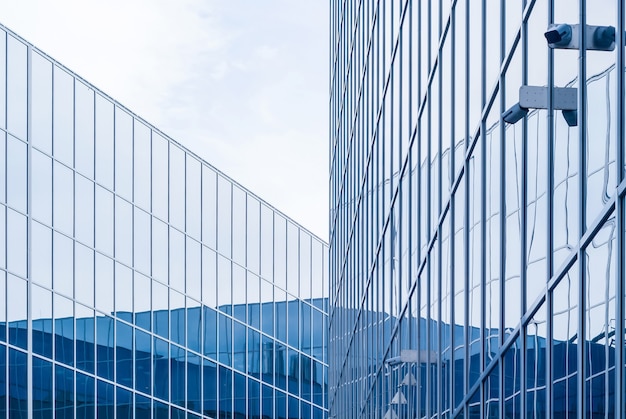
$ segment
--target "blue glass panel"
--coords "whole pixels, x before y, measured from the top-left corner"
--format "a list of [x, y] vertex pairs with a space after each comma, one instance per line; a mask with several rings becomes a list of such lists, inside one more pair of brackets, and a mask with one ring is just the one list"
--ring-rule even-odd
[[[233, 308], [233, 314], [234, 318], [242, 322], [246, 322], [246, 305], [244, 304], [235, 304]], [[235, 289], [233, 293], [242, 292]]]
[[274, 341], [266, 336], [262, 336], [261, 357], [261, 363], [262, 373], [261, 375], [262, 381], [272, 384], [274, 383]]
[[248, 329], [248, 339], [247, 343], [248, 361], [247, 370], [248, 374], [260, 379], [261, 365], [261, 357], [260, 334], [252, 329]]
[[116, 363], [117, 375], [116, 377], [117, 383], [130, 387], [133, 385], [133, 361], [132, 357], [133, 345], [133, 328], [130, 326], [121, 322], [117, 321], [116, 336], [116, 353], [117, 359]]
[[301, 368], [301, 376], [300, 380], [301, 390], [301, 395], [306, 401], [311, 401], [312, 371], [312, 359], [305, 356], [300, 356]]
[[275, 385], [279, 388], [283, 390], [287, 390], [287, 374], [288, 370], [287, 367], [288, 357], [287, 350], [285, 346], [276, 342], [275, 347], [274, 361], [275, 365]]
[[170, 303], [171, 311], [170, 309], [171, 321], [171, 340], [176, 343], [182, 346], [186, 345], [185, 337], [186, 333], [185, 318], [185, 301], [184, 296], [171, 290], [170, 297]]
[[230, 366], [232, 361], [232, 319], [220, 313], [218, 318], [219, 322], [218, 326], [219, 338], [219, 361], [226, 365]]
[[288, 392], [300, 396], [299, 383], [301, 377], [300, 362], [299, 353], [289, 348], [288, 353]]
[[25, 353], [10, 348], [9, 353], [9, 416], [13, 418], [27, 418], [28, 414], [28, 409], [27, 402], [28, 398], [27, 379], [27, 357]]
[[[57, 361], [72, 366], [74, 363], [74, 317], [66, 317], [68, 318], [55, 319], [55, 357]], [[55, 297], [55, 305], [58, 301]]]
[[209, 357], [215, 360], [217, 359], [217, 313], [212, 309], [208, 307], [204, 306], [203, 308], [204, 314], [204, 347], [203, 351], [204, 355]]
[[274, 399], [273, 394], [273, 390], [270, 386], [262, 385], [262, 410], [264, 418], [274, 418], [273, 411], [273, 407]]
[[204, 406], [203, 411], [205, 415], [212, 417], [216, 417], [217, 409], [217, 368], [215, 363], [205, 359], [203, 362], [203, 392]]
[[164, 400], [169, 401], [169, 347], [168, 343], [158, 338], [154, 338], [154, 344], [153, 367], [154, 372], [153, 381], [153, 395]]
[[302, 402], [300, 406], [301, 411], [300, 415], [301, 419], [311, 419], [311, 405], [310, 405], [307, 403]]
[[322, 382], [323, 378], [323, 371], [324, 367], [320, 362], [314, 361], [313, 368], [313, 378], [312, 376], [313, 384], [313, 401], [315, 404], [322, 405], [323, 386]]
[[264, 302], [261, 307], [262, 313], [262, 332], [272, 335], [274, 334], [274, 302]]
[[153, 312], [154, 322], [154, 331], [156, 334], [165, 338], [169, 338], [169, 310], [158, 310]]
[[294, 397], [293, 396], [289, 396], [288, 401], [288, 418], [292, 419], [300, 419], [301, 417], [299, 410], [299, 404], [298, 400]]
[[151, 382], [151, 362], [152, 358], [151, 351], [151, 338], [149, 334], [139, 330], [135, 330], [135, 389], [144, 393], [150, 394]]
[[165, 404], [159, 402], [155, 402], [153, 406], [153, 411], [154, 413], [153, 418], [156, 419], [169, 419], [169, 407]]
[[299, 329], [300, 331], [300, 344], [299, 348], [304, 352], [309, 355], [311, 355], [311, 314], [312, 308], [307, 304], [301, 302], [301, 324]]
[[313, 419], [323, 419], [324, 417], [323, 411], [320, 408], [314, 407], [313, 412]]
[[254, 418], [259, 417], [261, 412], [260, 407], [261, 398], [260, 397], [260, 384], [258, 381], [248, 378], [248, 416]]
[[[254, 303], [250, 304], [250, 300], [249, 299], [248, 310], [248, 324], [253, 327], [260, 329], [260, 316], [261, 318], [260, 311], [260, 303]], [[258, 287], [258, 278], [257, 280], [257, 289]]]
[[32, 392], [33, 418], [37, 419], [52, 418], [53, 416], [52, 369], [52, 363], [33, 356], [32, 365]]
[[170, 345], [171, 355], [171, 402], [183, 407], [185, 406], [185, 350], [175, 345]]
[[[276, 327], [276, 338], [282, 342], [287, 342], [287, 322], [288, 316], [287, 301], [278, 301], [275, 303], [276, 315], [275, 319]], [[285, 297], [285, 293], [281, 293], [283, 298]], [[276, 298], [279, 299], [278, 295]]]
[[219, 369], [219, 388], [220, 402], [219, 406], [220, 412], [219, 418], [230, 419], [232, 416], [232, 383], [233, 381], [232, 376], [232, 372], [230, 369], [220, 366]]
[[26, 304], [23, 303], [27, 300], [27, 289], [26, 282], [12, 275], [7, 275], [7, 300], [6, 305], [9, 323], [8, 334], [9, 343], [27, 350], [28, 342], [26, 314]]
[[300, 304], [298, 300], [293, 300], [288, 302], [288, 311], [286, 319], [288, 319], [288, 344], [295, 348], [299, 348], [299, 308]]
[[96, 335], [97, 346], [96, 350], [97, 370], [97, 376], [113, 380], [114, 372], [114, 320], [107, 316], [96, 317]]
[[176, 408], [172, 406], [171, 409], [171, 419], [186, 419], [185, 414], [185, 413], [183, 410]]
[[74, 375], [73, 371], [59, 365], [55, 365], [55, 406], [56, 418], [70, 419], [74, 417]]
[[0, 344], [0, 417], [6, 417], [6, 387], [8, 375], [7, 376], [6, 351], [6, 346]]
[[242, 417], [246, 417], [246, 401], [247, 397], [246, 392], [246, 377], [243, 375], [235, 372], [234, 375], [234, 417], [237, 418]]
[[[96, 403], [94, 378], [77, 372], [76, 375], [76, 417], [80, 419], [89, 419], [94, 418], [94, 408]], [[111, 416], [101, 416], [105, 418], [112, 418], [112, 414]]]
[[201, 309], [199, 306], [193, 307], [188, 307], [190, 306], [189, 302], [192, 301], [188, 299], [187, 318], [187, 348], [194, 351], [199, 352], [201, 351], [200, 345], [201, 341], [202, 332], [201, 323]]
[[275, 391], [275, 415], [276, 419], [284, 419], [288, 416], [286, 414], [287, 412], [287, 397], [284, 392], [279, 391]]
[[234, 328], [233, 331], [233, 353], [234, 357], [233, 362], [233, 367], [238, 370], [242, 372], [246, 372], [246, 334], [247, 334], [245, 326], [237, 321], [233, 321]]
[[190, 352], [187, 352], [187, 408], [201, 413], [201, 397], [200, 393], [201, 387], [201, 361], [200, 357]]
[[119, 387], [116, 387], [117, 397], [116, 403], [116, 407], [117, 419], [133, 419], [133, 412], [132, 393], [129, 391]]
[[[95, 334], [94, 319], [93, 315], [89, 317], [76, 318], [76, 363], [78, 368], [87, 372], [94, 373], [95, 367], [94, 340]], [[77, 304], [77, 311], [79, 306]]]
[[114, 401], [114, 386], [108, 383], [101, 381], [97, 381], [97, 415], [98, 419], [114, 419], [115, 408]]
[[52, 319], [37, 319], [32, 321], [32, 325], [33, 353], [41, 355], [50, 358], [52, 357]]
[[135, 394], [135, 400], [134, 419], [151, 419], [151, 401], [149, 398]]

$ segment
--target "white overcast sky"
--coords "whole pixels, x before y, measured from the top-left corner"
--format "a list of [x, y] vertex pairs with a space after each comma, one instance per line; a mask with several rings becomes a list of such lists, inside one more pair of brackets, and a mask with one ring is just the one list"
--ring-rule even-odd
[[0, 22], [78, 74], [183, 145], [326, 241], [328, 234], [328, 2], [313, 0], [0, 0]]

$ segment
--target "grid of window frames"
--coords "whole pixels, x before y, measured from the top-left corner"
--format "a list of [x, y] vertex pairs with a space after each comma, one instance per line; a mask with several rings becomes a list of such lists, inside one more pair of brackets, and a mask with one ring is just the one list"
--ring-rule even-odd
[[5, 28], [0, 30], [0, 157], [0, 282], [0, 416], [15, 418], [236, 418], [326, 418], [326, 284], [327, 245]]
[[[626, 417], [625, 373], [624, 174], [625, 149], [624, 38], [617, 35], [615, 51], [549, 50], [544, 34], [550, 23], [609, 25], [625, 33], [624, 0], [440, 0], [428, 1], [330, 0], [330, 286], [329, 335], [330, 381], [329, 415], [336, 418], [493, 417]], [[577, 88], [578, 125], [569, 127], [559, 111], [532, 110], [516, 124], [505, 124], [501, 115], [518, 101], [521, 85]]]

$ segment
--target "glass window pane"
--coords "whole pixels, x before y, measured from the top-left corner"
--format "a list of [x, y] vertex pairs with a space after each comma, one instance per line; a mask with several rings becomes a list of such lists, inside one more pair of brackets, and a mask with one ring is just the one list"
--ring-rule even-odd
[[93, 180], [94, 173], [94, 90], [78, 80], [75, 80], [75, 99], [76, 103], [75, 108], [75, 167], [77, 171]]
[[82, 370], [93, 374], [95, 371], [95, 328], [94, 311], [77, 303], [75, 306], [76, 326], [76, 367]]
[[74, 387], [74, 375], [73, 371], [60, 365], [55, 365], [55, 391], [54, 395], [55, 403], [55, 412], [57, 418], [70, 419], [74, 417], [74, 400], [75, 396]]
[[232, 284], [231, 261], [219, 255], [218, 258], [218, 305], [219, 309], [229, 314], [232, 312]]
[[169, 280], [170, 286], [180, 291], [185, 291], [185, 239], [184, 234], [170, 226], [169, 247], [169, 258], [170, 262], [169, 269]]
[[171, 362], [170, 366], [171, 370], [171, 401], [179, 406], [184, 407], [185, 403], [185, 351], [181, 348], [175, 345], [170, 345], [171, 355]]
[[95, 300], [97, 309], [105, 313], [111, 314], [114, 309], [113, 305], [114, 285], [113, 287], [114, 273], [113, 261], [109, 258], [98, 253], [96, 253], [95, 266], [95, 294], [97, 297]]
[[146, 125], [134, 119], [134, 151], [133, 155], [134, 159], [133, 177], [134, 181], [134, 204], [139, 206], [146, 211], [151, 211], [151, 131]]
[[164, 400], [169, 401], [169, 380], [170, 362], [169, 345], [167, 342], [155, 337], [154, 340], [153, 367], [154, 374], [153, 375], [153, 395]]
[[75, 175], [75, 235], [76, 239], [90, 246], [94, 246], [94, 184], [91, 180], [79, 175]]
[[299, 296], [299, 230], [292, 222], [287, 222], [287, 286], [286, 288], [288, 292], [295, 296]]
[[186, 290], [187, 294], [195, 298], [200, 299], [201, 297], [201, 244], [187, 236], [186, 241], [186, 269], [185, 273], [186, 279]]
[[9, 409], [9, 413], [8, 417], [13, 418], [24, 418], [28, 417], [28, 406], [27, 397], [28, 393], [27, 366], [27, 355], [23, 352], [13, 349], [9, 349], [9, 364], [8, 373], [9, 383], [8, 387]]
[[7, 136], [6, 155], [6, 175], [9, 180], [6, 185], [7, 201], [8, 205], [24, 213], [26, 212], [27, 176], [27, 165], [26, 144], [9, 135]]
[[123, 322], [117, 321], [116, 324], [116, 382], [129, 387], [133, 387], [133, 328]]
[[221, 176], [218, 176], [218, 210], [217, 214], [218, 232], [218, 246], [217, 250], [222, 254], [228, 257], [231, 257], [231, 229], [232, 213], [231, 209], [232, 203], [232, 183]]
[[247, 295], [247, 304], [248, 310], [247, 323], [255, 328], [260, 329], [260, 284], [259, 277], [249, 272], [248, 271], [247, 278], [247, 285], [246, 289]]
[[190, 298], [187, 298], [187, 317], [186, 321], [187, 327], [187, 348], [196, 352], [201, 352], [202, 335], [201, 312], [201, 308], [200, 303]]
[[7, 218], [6, 239], [9, 246], [7, 246], [7, 267], [9, 271], [26, 279], [27, 265], [27, 228], [26, 217], [10, 209], [7, 212]]
[[215, 171], [207, 166], [203, 166], [202, 171], [202, 240], [204, 244], [215, 250], [216, 248], [217, 214], [217, 180]]
[[138, 327], [141, 327], [147, 330], [151, 330], [151, 285], [152, 281], [147, 277], [136, 272], [134, 274], [134, 301], [135, 323]]
[[115, 387], [108, 383], [98, 380], [97, 383], [97, 418], [113, 418], [115, 413], [115, 406], [114, 391]]
[[94, 409], [96, 405], [96, 394], [94, 390], [95, 386], [95, 382], [94, 378], [77, 372], [76, 375], [76, 417], [78, 418], [91, 419], [95, 417], [94, 413]]
[[232, 209], [232, 242], [232, 256], [234, 261], [244, 266], [246, 262], [246, 193], [240, 188], [234, 185], [233, 184]]
[[217, 360], [217, 315], [216, 311], [211, 308], [203, 307], [204, 325], [204, 346], [203, 351], [204, 355], [209, 357], [214, 360]]
[[0, 127], [6, 128], [6, 92], [6, 33], [3, 29], [0, 32]]
[[134, 246], [133, 255], [134, 259], [133, 264], [135, 269], [145, 274], [150, 274], [151, 270], [151, 247], [150, 243], [151, 239], [151, 218], [149, 214], [134, 206], [134, 217], [133, 224], [134, 230], [133, 241]]
[[36, 222], [32, 222], [31, 262], [31, 279], [35, 282], [50, 288], [52, 287], [52, 233], [51, 229]]
[[202, 201], [201, 196], [202, 191], [201, 186], [202, 177], [201, 172], [201, 165], [199, 161], [188, 155], [187, 154], [186, 165], [186, 233], [199, 240], [201, 239], [201, 214], [202, 210], [201, 205]]
[[187, 408], [200, 413], [201, 409], [201, 391], [200, 393], [201, 385], [201, 358], [191, 352], [187, 352]]
[[153, 328], [155, 333], [165, 338], [169, 338], [169, 311], [168, 300], [169, 302], [168, 288], [164, 285], [158, 282], [152, 282], [152, 299], [153, 321]]
[[99, 186], [96, 186], [95, 200], [96, 204], [95, 209], [95, 239], [96, 249], [107, 254], [113, 255], [113, 241], [114, 225], [113, 221], [114, 217], [114, 203], [113, 194]]
[[93, 250], [78, 243], [75, 244], [74, 275], [75, 281], [78, 286], [75, 287], [75, 294], [77, 301], [85, 304], [91, 307], [94, 305], [94, 254]]
[[182, 294], [170, 289], [170, 305], [171, 327], [170, 339], [174, 342], [184, 346], [185, 344], [186, 327], [185, 322], [185, 298]]
[[120, 318], [130, 323], [133, 321], [132, 315], [133, 311], [133, 274], [131, 269], [117, 262], [115, 264], [115, 313], [116, 317]]
[[6, 65], [7, 71], [7, 92], [7, 125], [8, 131], [19, 138], [26, 140], [27, 122], [27, 49], [26, 45], [11, 36], [8, 36], [6, 53], [7, 59]]
[[96, 352], [97, 367], [96, 372], [98, 376], [112, 380], [114, 376], [114, 328], [115, 322], [111, 317], [98, 315], [96, 318], [96, 332], [97, 354]]
[[246, 237], [246, 245], [247, 247], [246, 258], [247, 268], [258, 274], [259, 273], [260, 247], [260, 204], [258, 200], [248, 194], [247, 199], [247, 213], [246, 226], [247, 230]]
[[116, 387], [116, 418], [121, 419], [133, 419], [133, 393], [120, 387]]
[[169, 161], [168, 142], [160, 135], [153, 133], [152, 142], [152, 211], [154, 215], [168, 222], [168, 171], [164, 169], [169, 167]]
[[213, 308], [217, 307], [216, 282], [217, 268], [216, 253], [212, 250], [203, 246], [202, 249], [202, 299], [203, 303]]
[[32, 326], [33, 352], [48, 358], [52, 358], [52, 292], [34, 285], [31, 287], [32, 317]]
[[31, 137], [32, 145], [50, 155], [52, 154], [52, 63], [38, 53], [33, 51], [31, 62], [31, 96], [32, 100], [31, 111], [32, 124]]
[[55, 360], [70, 366], [74, 366], [74, 305], [71, 300], [54, 293], [54, 318]]
[[74, 283], [74, 275], [73, 271], [74, 261], [74, 242], [69, 238], [59, 233], [53, 232], [53, 286], [55, 291], [69, 297], [73, 297]]
[[96, 179], [98, 183], [111, 190], [113, 189], [114, 133], [114, 120], [113, 116], [114, 110], [112, 103], [98, 94], [96, 94], [95, 109], [96, 107], [96, 118], [95, 123], [96, 127], [95, 146], [95, 152], [97, 157], [96, 164]]
[[140, 330], [135, 330], [135, 389], [144, 393], [150, 394], [151, 385], [152, 381], [151, 376], [151, 364], [152, 360], [151, 341], [152, 340], [150, 335]]
[[168, 234], [168, 226], [156, 218], [152, 218], [152, 276], [156, 279], [164, 283], [168, 283], [169, 268], [168, 267], [168, 245], [169, 241]]
[[203, 363], [203, 388], [204, 410], [204, 414], [213, 417], [217, 417], [217, 369], [216, 364], [205, 359]]
[[133, 212], [132, 205], [121, 198], [117, 197], [115, 199], [115, 217], [114, 221], [115, 229], [115, 259], [132, 267], [132, 258], [133, 242], [132, 238], [133, 230]]
[[273, 211], [265, 205], [261, 205], [261, 276], [266, 279], [272, 281], [273, 279], [273, 266], [274, 262], [273, 258], [274, 240], [273, 234], [274, 228]]
[[169, 220], [171, 224], [181, 230], [185, 231], [185, 153], [179, 148], [170, 144], [169, 175], [170, 194], [169, 199]]
[[58, 162], [54, 162], [53, 169], [53, 226], [58, 230], [73, 236], [74, 226], [74, 172]]
[[230, 366], [232, 365], [232, 319], [220, 313], [218, 319], [218, 329], [219, 337], [218, 335], [219, 353], [219, 361], [224, 364]]
[[132, 168], [133, 154], [132, 132], [133, 128], [133, 119], [129, 114], [117, 107], [115, 109], [115, 192], [119, 195], [127, 199], [132, 200], [133, 172]]
[[74, 78], [63, 70], [55, 66], [53, 72], [53, 82], [54, 86], [53, 103], [53, 152], [56, 159], [72, 167], [74, 162], [74, 102]]

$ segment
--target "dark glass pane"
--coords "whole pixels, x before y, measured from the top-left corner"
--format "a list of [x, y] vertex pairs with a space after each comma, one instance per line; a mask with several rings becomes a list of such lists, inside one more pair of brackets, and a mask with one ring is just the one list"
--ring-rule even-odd
[[272, 384], [274, 383], [274, 341], [266, 336], [262, 336], [261, 357], [261, 375], [262, 381]]
[[275, 415], [276, 419], [283, 419], [287, 418], [287, 405], [286, 407], [287, 401], [287, 397], [284, 393], [280, 391], [276, 391], [275, 394], [276, 398], [275, 399]]
[[12, 418], [28, 418], [28, 409], [27, 402], [28, 398], [27, 379], [27, 357], [25, 353], [10, 348], [9, 353], [9, 416]]
[[185, 417], [185, 413], [183, 410], [176, 408], [172, 406], [171, 409], [171, 419], [186, 419]]
[[299, 403], [297, 399], [295, 397], [289, 396], [288, 401], [288, 415], [287, 417], [291, 419], [299, 419], [301, 418], [299, 410]]
[[219, 366], [219, 386], [220, 402], [219, 406], [220, 410], [220, 418], [228, 419], [232, 418], [232, 380], [233, 382], [231, 369]]
[[132, 357], [133, 345], [133, 329], [132, 327], [121, 322], [117, 321], [117, 325], [116, 334], [117, 338], [116, 345], [116, 353], [117, 359], [116, 363], [117, 369], [117, 383], [130, 387], [133, 385], [133, 361]]
[[55, 329], [55, 359], [59, 362], [72, 366], [74, 365], [74, 319], [73, 302], [61, 296], [55, 295], [54, 299]]
[[261, 357], [260, 334], [252, 329], [248, 329], [248, 338], [247, 345], [248, 361], [247, 370], [248, 374], [260, 379], [261, 365]]
[[52, 363], [33, 356], [32, 375], [33, 373], [32, 382], [33, 418], [37, 419], [52, 418], [53, 416], [53, 404], [52, 381]]
[[[287, 342], [287, 323], [288, 315], [292, 314], [294, 310], [289, 310], [289, 314], [288, 311], [287, 302], [285, 301], [286, 295], [285, 293], [280, 291], [276, 291], [275, 315], [276, 333], [276, 338], [282, 342]], [[296, 311], [296, 317], [297, 315], [297, 309]]]
[[[80, 373], [76, 373], [76, 417], [82, 419], [89, 419], [94, 418], [94, 408], [96, 399], [94, 389], [95, 385], [93, 377], [88, 376]], [[105, 418], [112, 418], [112, 415], [108, 416], [101, 416]]]
[[155, 402], [153, 410], [154, 414], [153, 418], [156, 419], [169, 419], [169, 407], [165, 404], [159, 402]]
[[219, 323], [218, 327], [219, 337], [219, 361], [226, 365], [230, 366], [232, 363], [232, 319], [220, 313], [219, 316]]
[[88, 372], [93, 373], [95, 369], [94, 340], [95, 336], [95, 332], [93, 312], [90, 313], [90, 317], [83, 317], [78, 314], [79, 305], [77, 305], [76, 334], [76, 363], [78, 368]]
[[247, 397], [246, 392], [246, 379], [244, 375], [234, 372], [234, 414], [235, 418], [246, 417], [246, 401]]
[[154, 344], [153, 367], [154, 372], [153, 383], [153, 395], [164, 400], [169, 401], [169, 347], [168, 343], [158, 338], [154, 338]]
[[152, 358], [151, 353], [151, 338], [149, 334], [139, 330], [135, 330], [135, 389], [150, 395], [151, 379], [151, 362]]
[[283, 390], [287, 390], [287, 374], [288, 370], [287, 368], [288, 356], [286, 347], [282, 344], [276, 343], [275, 346], [274, 360], [275, 368], [275, 385], [279, 388]]
[[101, 381], [97, 381], [97, 413], [98, 419], [114, 419], [115, 408], [114, 401], [114, 386], [108, 383]]
[[55, 368], [55, 406], [56, 418], [70, 419], [74, 417], [74, 376], [73, 371], [62, 366], [56, 365]]
[[205, 359], [203, 363], [203, 387], [204, 409], [204, 414], [215, 418], [217, 407], [217, 369], [216, 364]]
[[133, 419], [133, 414], [132, 393], [126, 390], [116, 386], [117, 393], [116, 408], [117, 415], [117, 419]]
[[199, 306], [191, 307], [189, 303], [193, 300], [188, 299], [187, 310], [187, 348], [196, 352], [200, 352], [200, 346], [202, 333], [201, 326], [201, 309]]
[[212, 309], [208, 307], [203, 307], [204, 315], [204, 347], [203, 351], [204, 355], [216, 360], [217, 356], [217, 313]]
[[287, 303], [288, 309], [286, 320], [288, 319], [288, 344], [295, 348], [299, 348], [299, 308], [300, 304], [298, 300], [292, 300]]
[[134, 419], [151, 419], [151, 401], [149, 398], [135, 394], [135, 402]]
[[256, 418], [260, 416], [260, 400], [261, 402], [260, 393], [260, 385], [257, 381], [252, 379], [248, 379], [248, 398], [247, 396], [248, 404], [248, 417]]
[[300, 359], [299, 355], [296, 351], [289, 349], [288, 352], [288, 392], [300, 396], [299, 385], [301, 376], [300, 369]]
[[0, 417], [6, 417], [6, 387], [8, 375], [7, 376], [6, 351], [6, 346], [0, 344]]
[[190, 352], [187, 352], [187, 408], [201, 413], [201, 397], [200, 393], [201, 387], [201, 361], [200, 357]]
[[242, 372], [246, 372], [246, 327], [242, 324], [236, 321], [233, 322], [234, 327], [233, 334], [233, 367], [238, 370]]
[[183, 407], [185, 406], [185, 351], [181, 348], [175, 345], [170, 345], [171, 353], [171, 402]]
[[273, 418], [273, 401], [274, 403], [273, 391], [271, 387], [264, 385], [262, 387], [262, 407], [263, 417]]
[[114, 321], [112, 318], [105, 316], [98, 316], [96, 319], [96, 329], [97, 335], [96, 339], [97, 343], [96, 351], [97, 367], [97, 375], [104, 378], [113, 379], [114, 365]]

